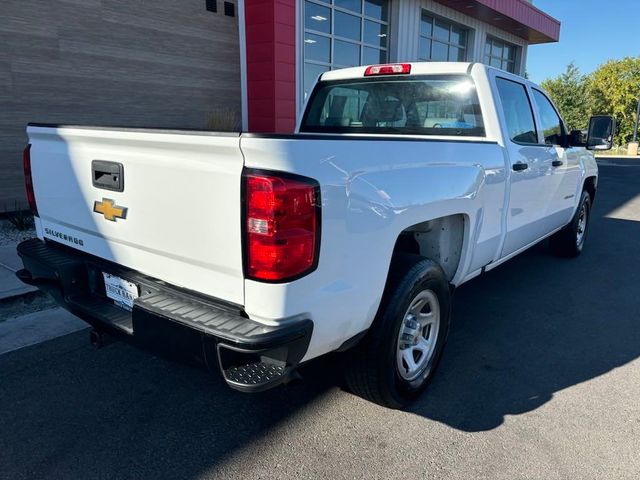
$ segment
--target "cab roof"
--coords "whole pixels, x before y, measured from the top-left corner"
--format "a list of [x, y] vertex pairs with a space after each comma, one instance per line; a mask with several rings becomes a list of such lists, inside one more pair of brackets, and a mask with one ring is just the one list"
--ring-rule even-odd
[[[469, 73], [474, 63], [464, 62], [399, 62], [396, 64], [390, 64], [388, 65], [407, 64], [411, 64], [411, 72], [409, 76], [414, 75], [437, 74], [462, 74]], [[365, 72], [369, 66], [360, 66], [329, 71], [322, 74], [320, 78], [321, 81], [343, 80], [363, 78], [365, 76]]]

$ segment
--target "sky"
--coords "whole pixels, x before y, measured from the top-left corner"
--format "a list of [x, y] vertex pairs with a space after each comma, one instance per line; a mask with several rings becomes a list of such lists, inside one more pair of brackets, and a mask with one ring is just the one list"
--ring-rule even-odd
[[586, 74], [591, 72], [609, 59], [618, 59], [627, 56], [640, 56], [640, 0], [534, 0], [534, 5], [561, 22], [560, 39], [559, 43], [532, 45], [528, 49], [527, 70], [530, 78], [533, 82], [538, 83], [549, 77], [554, 77], [565, 71], [567, 65], [572, 61]]

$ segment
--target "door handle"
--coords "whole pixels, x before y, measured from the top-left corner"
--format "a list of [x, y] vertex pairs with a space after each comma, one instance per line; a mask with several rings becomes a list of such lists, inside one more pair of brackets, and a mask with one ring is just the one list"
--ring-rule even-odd
[[528, 169], [528, 167], [529, 167], [527, 163], [517, 163], [512, 165], [512, 169], [515, 171], [522, 171]]
[[552, 166], [554, 167], [558, 167], [563, 165], [563, 161], [559, 160], [556, 160], [552, 161]]

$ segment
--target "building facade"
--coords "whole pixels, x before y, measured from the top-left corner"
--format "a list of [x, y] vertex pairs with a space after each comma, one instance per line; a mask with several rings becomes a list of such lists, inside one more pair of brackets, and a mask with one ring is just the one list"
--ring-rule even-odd
[[242, 63], [246, 111], [243, 117], [244, 127], [249, 130], [287, 132], [292, 130], [310, 89], [320, 74], [331, 69], [367, 64], [409, 61], [450, 61], [483, 62], [520, 75], [525, 74], [528, 45], [559, 41], [560, 22], [540, 10], [526, 0], [254, 0], [244, 2], [241, 21], [241, 49], [246, 57]]
[[478, 61], [524, 75], [528, 45], [559, 41], [560, 23], [525, 0], [160, 0], [150, 2], [143, 0], [3, 0], [0, 7], [0, 213], [24, 201], [21, 155], [26, 140], [25, 129], [27, 122], [249, 131], [291, 133], [311, 86], [323, 71], [363, 64], [408, 61]]

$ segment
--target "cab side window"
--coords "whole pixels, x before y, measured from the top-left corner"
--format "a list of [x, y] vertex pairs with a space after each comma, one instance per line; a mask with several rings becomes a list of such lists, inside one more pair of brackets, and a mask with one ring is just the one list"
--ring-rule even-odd
[[532, 88], [534, 100], [540, 120], [542, 132], [543, 132], [545, 144], [552, 145], [564, 145], [565, 143], [564, 132], [562, 126], [562, 122], [554, 107], [547, 97], [541, 92]]
[[520, 83], [502, 78], [496, 78], [496, 85], [501, 102], [505, 118], [507, 129], [511, 140], [517, 143], [532, 144], [538, 144], [537, 133], [534, 120], [533, 112], [525, 86]]

